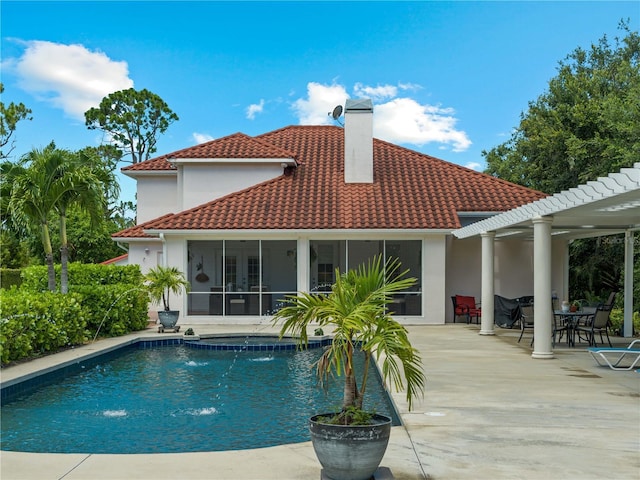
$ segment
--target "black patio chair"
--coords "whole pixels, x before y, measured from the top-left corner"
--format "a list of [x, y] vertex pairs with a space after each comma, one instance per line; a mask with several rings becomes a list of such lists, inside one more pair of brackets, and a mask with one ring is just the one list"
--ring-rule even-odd
[[606, 336], [610, 348], [612, 345], [608, 333], [609, 318], [611, 311], [611, 306], [607, 307], [606, 305], [600, 305], [596, 310], [592, 320], [588, 323], [584, 325], [575, 325], [575, 333], [578, 337], [579, 342], [582, 338], [582, 334], [584, 334], [584, 339], [588, 341], [589, 345], [593, 347], [597, 346], [595, 339], [596, 332], [600, 335], [601, 343], [604, 343], [603, 332]]
[[561, 315], [558, 315], [553, 313], [553, 319], [552, 343], [555, 348], [556, 343], [561, 342], [563, 335], [567, 335], [567, 342], [570, 346], [574, 340], [570, 337], [573, 333], [571, 327], [570, 320], [569, 320]]
[[[518, 341], [519, 344], [526, 330], [531, 330], [532, 334], [533, 333], [534, 327], [534, 308], [532, 303], [528, 305], [520, 305], [521, 315], [519, 320], [520, 324], [520, 328], [521, 332]], [[531, 345], [533, 345], [533, 334], [531, 339]]]

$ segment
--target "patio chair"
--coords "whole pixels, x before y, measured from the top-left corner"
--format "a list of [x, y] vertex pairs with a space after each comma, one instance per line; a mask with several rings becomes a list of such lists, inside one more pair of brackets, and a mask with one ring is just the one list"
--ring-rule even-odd
[[476, 323], [479, 323], [479, 319], [481, 316], [481, 310], [476, 303], [475, 298], [471, 296], [456, 295], [451, 297], [453, 303], [454, 311], [453, 319], [454, 324], [459, 316], [465, 316], [467, 324], [471, 323], [471, 318], [475, 317]]
[[601, 343], [604, 343], [603, 332], [606, 336], [609, 347], [612, 347], [608, 332], [609, 319], [611, 308], [601, 304], [596, 310], [592, 320], [588, 323], [584, 325], [579, 324], [574, 327], [574, 331], [578, 336], [578, 342], [582, 339], [582, 333], [588, 342], [590, 347], [597, 347], [595, 339], [595, 334], [599, 332]]
[[[631, 370], [634, 368], [640, 363], [640, 344], [638, 346], [639, 348], [634, 348], [635, 344], [640, 342], [640, 340], [634, 340], [627, 348], [588, 347], [589, 352], [600, 366], [607, 366], [614, 370]], [[621, 365], [626, 359], [630, 359], [630, 365]]]
[[[521, 305], [521, 315], [519, 320], [521, 333], [519, 338], [518, 343], [520, 342], [526, 330], [531, 330], [533, 334], [534, 326], [534, 308], [532, 304], [528, 305]], [[531, 341], [531, 345], [533, 345], [533, 335]]]
[[560, 342], [566, 333], [567, 339], [567, 343], [571, 346], [573, 339], [569, 336], [573, 334], [571, 327], [570, 321], [562, 316], [554, 313], [553, 319], [552, 343], [555, 348], [556, 343]]

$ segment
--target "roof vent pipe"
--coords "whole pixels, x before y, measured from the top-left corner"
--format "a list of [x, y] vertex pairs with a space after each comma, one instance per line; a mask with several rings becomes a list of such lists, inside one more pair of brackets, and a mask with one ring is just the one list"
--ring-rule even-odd
[[371, 99], [347, 99], [345, 106], [344, 150], [345, 154], [344, 175], [345, 183], [373, 183], [373, 107]]

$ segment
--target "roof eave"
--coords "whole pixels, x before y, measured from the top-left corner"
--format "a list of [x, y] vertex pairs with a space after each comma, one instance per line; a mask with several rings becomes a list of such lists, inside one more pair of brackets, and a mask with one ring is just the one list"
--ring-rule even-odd
[[177, 165], [181, 164], [196, 163], [208, 164], [212, 163], [229, 164], [253, 164], [257, 163], [264, 164], [286, 164], [286, 166], [296, 166], [297, 164], [296, 160], [290, 157], [257, 158], [253, 158], [249, 157], [245, 158], [175, 158], [169, 157], [167, 160], [172, 164]]
[[447, 235], [452, 233], [455, 229], [231, 229], [227, 230], [215, 229], [144, 229], [144, 233], [148, 235], [155, 235], [206, 236], [214, 235], [218, 236], [223, 235], [251, 236], [264, 235], [290, 235], [323, 237], [340, 235], [341, 236], [363, 236], [379, 235], [392, 236], [396, 235], [405, 237], [410, 236], [421, 237], [427, 235]]
[[120, 170], [123, 174], [132, 178], [140, 177], [145, 176], [177, 176], [177, 170], [169, 170], [163, 169], [161, 170]]

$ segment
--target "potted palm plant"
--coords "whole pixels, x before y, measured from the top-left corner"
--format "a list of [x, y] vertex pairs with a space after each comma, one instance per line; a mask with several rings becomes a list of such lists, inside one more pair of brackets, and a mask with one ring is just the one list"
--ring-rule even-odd
[[[410, 410], [414, 396], [423, 393], [425, 379], [421, 366], [421, 356], [410, 343], [407, 330], [391, 316], [388, 306], [392, 301], [393, 294], [409, 289], [415, 282], [415, 278], [405, 278], [407, 271], [400, 273], [400, 261], [392, 259], [383, 264], [381, 255], [355, 269], [342, 274], [336, 268], [336, 281], [328, 294], [306, 292], [285, 298], [285, 307], [277, 312], [273, 320], [275, 324], [282, 322], [280, 336], [290, 334], [298, 338], [302, 348], [308, 343], [307, 328], [311, 322], [317, 322], [319, 328], [332, 327], [333, 339], [316, 364], [316, 373], [324, 385], [333, 374], [345, 377], [341, 411], [311, 416], [309, 426], [314, 449], [327, 477], [336, 480], [363, 480], [371, 478], [381, 461], [388, 443], [391, 423], [391, 418], [366, 411], [364, 401], [371, 358], [379, 361], [385, 385], [391, 383], [398, 391], [406, 386], [406, 396]], [[360, 353], [364, 355], [363, 371], [355, 372], [354, 355]]]
[[177, 333], [180, 327], [175, 327], [179, 317], [179, 310], [171, 310], [170, 305], [170, 294], [179, 294], [190, 289], [190, 285], [183, 273], [175, 267], [168, 267], [158, 266], [153, 268], [144, 276], [149, 294], [150, 299], [158, 305], [161, 301], [164, 309], [158, 312], [158, 317], [161, 324], [158, 331], [161, 333], [166, 329], [174, 329]]

